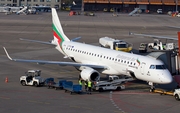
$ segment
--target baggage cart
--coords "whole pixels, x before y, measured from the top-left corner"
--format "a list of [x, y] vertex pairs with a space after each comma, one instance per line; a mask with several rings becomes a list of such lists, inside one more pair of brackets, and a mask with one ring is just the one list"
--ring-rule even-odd
[[78, 94], [82, 93], [82, 86], [80, 85], [73, 85], [73, 82], [71, 81], [67, 81], [62, 83], [63, 84], [63, 88], [65, 91], [65, 92], [69, 91], [71, 95], [73, 93], [78, 93]]

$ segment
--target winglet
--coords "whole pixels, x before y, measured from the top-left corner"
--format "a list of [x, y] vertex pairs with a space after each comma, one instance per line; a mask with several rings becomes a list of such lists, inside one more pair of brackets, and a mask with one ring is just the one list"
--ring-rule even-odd
[[11, 61], [12, 59], [9, 55], [5, 47], [3, 47], [4, 50], [7, 56]]

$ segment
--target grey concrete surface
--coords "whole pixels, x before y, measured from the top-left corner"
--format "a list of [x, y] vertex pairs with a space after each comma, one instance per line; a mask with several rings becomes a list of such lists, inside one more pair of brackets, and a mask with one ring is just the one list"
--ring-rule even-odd
[[[21, 86], [19, 82], [19, 77], [24, 74], [24, 72], [30, 69], [38, 69], [42, 70], [42, 78], [54, 77], [56, 81], [60, 79], [64, 79], [71, 80], [77, 83], [79, 72], [73, 67], [68, 66], [64, 67], [53, 65], [39, 65], [32, 63], [23, 63], [10, 61], [8, 60], [2, 47], [5, 46], [12, 58], [37, 59], [44, 60], [71, 61], [67, 59], [64, 59], [62, 54], [50, 46], [22, 41], [18, 38], [24, 38], [37, 40], [48, 41], [53, 38], [52, 30], [51, 13], [42, 13], [38, 15], [6, 15], [0, 12], [0, 84], [0, 113], [48, 113], [52, 112], [65, 113], [128, 113], [167, 113], [171, 112], [175, 113], [179, 113], [180, 103], [171, 96], [166, 96], [153, 93], [149, 93], [149, 86], [143, 81], [138, 81], [128, 82], [126, 85], [126, 89], [122, 91], [104, 92], [101, 93], [97, 92], [93, 92], [92, 95], [82, 94], [82, 95], [66, 93], [62, 90], [47, 89], [46, 87], [41, 87]], [[144, 42], [153, 42], [152, 38], [139, 37], [135, 36], [129, 36], [129, 32], [142, 33], [165, 36], [177, 37], [177, 31], [180, 29], [173, 29], [164, 26], [180, 26], [179, 20], [180, 18], [172, 17], [165, 15], [143, 15], [129, 17], [128, 14], [121, 14], [117, 17], [113, 17], [111, 13], [98, 13], [93, 17], [81, 15], [77, 16], [68, 16], [68, 12], [59, 12], [58, 14], [62, 24], [65, 34], [71, 39], [81, 36], [80, 42], [84, 42], [89, 44], [98, 45], [98, 38], [105, 36], [108, 36], [113, 38], [120, 39], [133, 43], [134, 51], [139, 47], [139, 43]], [[156, 87], [163, 87], [167, 89], [175, 88], [175, 84], [169, 84], [167, 85], [161, 85]], [[5, 78], [8, 77], [9, 82], [5, 84]], [[168, 42], [177, 42], [172, 40]]]

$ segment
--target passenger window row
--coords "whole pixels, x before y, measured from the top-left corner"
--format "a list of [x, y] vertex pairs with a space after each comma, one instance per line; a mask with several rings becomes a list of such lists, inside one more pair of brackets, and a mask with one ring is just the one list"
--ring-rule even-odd
[[107, 59], [114, 61], [128, 64], [136, 66], [134, 65], [136, 65], [135, 61], [134, 63], [132, 62], [120, 59], [110, 57], [106, 56], [104, 56], [97, 54], [89, 52], [79, 50], [70, 48], [67, 47], [66, 50], [68, 50], [80, 53], [84, 54], [91, 55], [93, 56], [94, 54], [94, 56], [102, 58]]

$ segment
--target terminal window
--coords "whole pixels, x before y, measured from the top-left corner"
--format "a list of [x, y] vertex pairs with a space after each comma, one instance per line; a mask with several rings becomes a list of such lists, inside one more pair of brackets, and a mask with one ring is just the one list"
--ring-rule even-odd
[[[17, 2], [17, 0], [13, 0], [13, 3], [18, 3]], [[15, 4], [12, 6], [17, 5]]]

